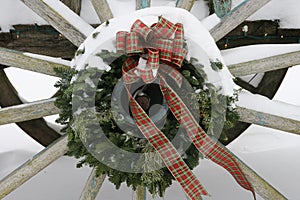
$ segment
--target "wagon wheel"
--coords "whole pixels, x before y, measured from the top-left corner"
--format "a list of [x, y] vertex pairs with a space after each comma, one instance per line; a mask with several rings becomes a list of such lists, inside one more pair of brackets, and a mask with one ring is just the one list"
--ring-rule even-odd
[[[78, 47], [93, 30], [93, 28], [65, 6], [57, 0], [48, 1], [36, 0], [22, 0], [25, 4], [42, 17], [51, 25], [75, 45]], [[285, 103], [280, 103], [267, 99], [262, 96], [255, 96], [250, 93], [242, 92], [240, 96], [237, 109], [240, 115], [240, 120], [249, 123], [261, 125], [298, 134], [299, 134], [299, 120], [290, 118], [267, 109], [261, 110], [259, 108], [249, 105], [243, 103], [243, 99], [250, 98], [259, 104], [270, 104], [287, 108], [293, 108], [296, 117], [299, 112], [299, 108], [293, 106]], [[26, 163], [16, 170], [0, 181], [0, 197], [1, 199], [47, 166], [52, 162], [66, 153], [67, 136], [63, 135], [44, 150], [38, 154], [30, 161]], [[18, 106], [13, 106], [6, 108], [0, 109], [0, 124], [15, 123], [36, 119], [50, 115], [56, 114], [60, 111], [54, 106], [55, 97], [50, 99], [28, 103]], [[17, 67], [55, 76], [53, 68], [58, 66], [68, 68], [68, 62], [59, 63], [51, 58], [47, 57], [39, 57], [8, 50], [9, 49], [1, 49], [0, 53], [1, 57], [1, 63], [5, 65]], [[270, 71], [289, 67], [300, 63], [296, 56], [299, 52], [287, 53], [262, 59], [228, 66], [233, 75], [239, 76], [244, 75]], [[260, 8], [271, 0], [253, 0], [246, 2], [233, 12], [228, 15], [209, 32], [216, 41], [220, 39]], [[238, 159], [239, 164], [253, 185], [256, 192], [265, 199], [286, 199], [285, 197], [241, 161]], [[93, 199], [101, 185], [103, 177], [95, 179], [93, 171], [82, 194], [82, 199]], [[94, 6], [97, 13], [102, 21], [112, 18], [112, 14], [105, 0], [92, 0]], [[193, 7], [194, 1], [179, 0], [176, 6], [189, 10]], [[52, 5], [61, 5], [58, 10]], [[141, 5], [141, 1], [137, 1], [137, 5]], [[98, 184], [91, 184], [96, 180]]]

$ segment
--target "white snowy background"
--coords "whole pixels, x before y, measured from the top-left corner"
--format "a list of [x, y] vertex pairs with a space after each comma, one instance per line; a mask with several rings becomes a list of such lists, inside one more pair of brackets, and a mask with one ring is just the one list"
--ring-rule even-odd
[[[299, 183], [300, 177], [299, 169], [300, 165], [300, 137], [289, 133], [253, 125], [227, 147], [289, 199], [296, 200], [300, 199]], [[77, 160], [67, 157], [62, 157], [5, 198], [5, 200], [40, 200], [75, 200], [79, 197], [90, 171], [87, 167], [79, 169], [75, 168]], [[14, 124], [0, 126], [0, 180], [21, 164], [43, 149], [43, 147], [35, 142]], [[252, 194], [238, 186], [230, 175], [220, 168], [209, 161], [204, 160], [194, 171], [212, 196], [203, 199], [224, 200], [243, 200], [252, 199]], [[57, 91], [53, 86], [57, 78], [13, 68], [4, 69], [21, 97], [26, 101], [33, 101], [51, 97]], [[286, 28], [300, 28], [300, 0], [272, 0], [269, 4], [253, 15], [249, 20], [268, 19], [280, 19], [280, 26]], [[0, 0], [0, 26], [2, 31], [8, 31], [15, 24], [28, 24], [32, 23], [43, 24], [46, 23], [18, 0]], [[222, 53], [227, 64], [240, 62], [291, 51], [300, 50], [300, 45], [295, 44], [291, 45], [259, 45], [237, 48], [223, 51]], [[300, 66], [291, 67], [275, 97], [277, 100], [300, 106], [299, 82]], [[97, 198], [103, 200], [132, 199], [132, 191], [124, 185], [117, 192], [111, 183], [106, 180]], [[121, 16], [134, 11], [135, 7], [134, 0], [108, 0], [115, 16]], [[208, 27], [211, 27], [214, 21], [218, 21], [214, 15], [208, 18], [208, 10], [203, 0], [198, 0], [191, 12]], [[99, 23], [95, 13], [92, 9], [90, 0], [83, 0], [83, 6], [81, 15], [83, 19], [90, 23]], [[168, 189], [164, 200], [179, 200], [186, 199], [178, 184], [174, 183], [172, 187]], [[163, 5], [174, 6], [176, 1], [166, 0], [152, 0], [152, 6], [158, 6]], [[243, 1], [241, 0], [233, 0], [234, 7]], [[57, 117], [46, 117], [51, 123]], [[150, 195], [146, 199], [153, 199]]]

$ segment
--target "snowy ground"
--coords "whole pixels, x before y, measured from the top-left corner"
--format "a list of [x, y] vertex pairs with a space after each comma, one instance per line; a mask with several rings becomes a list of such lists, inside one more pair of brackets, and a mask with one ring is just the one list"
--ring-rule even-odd
[[[300, 177], [299, 169], [300, 163], [300, 137], [284, 132], [256, 126], [251, 126], [236, 140], [228, 146], [235, 154], [290, 199], [295, 200], [299, 199], [300, 193], [298, 188]], [[14, 192], [7, 196], [4, 200], [34, 199], [55, 200], [73, 200], [78, 198], [88, 176], [90, 169], [86, 168], [79, 169], [75, 168], [76, 159], [64, 157], [55, 162]], [[36, 143], [19, 129], [15, 124], [0, 126], [0, 179], [42, 149], [40, 145]], [[252, 199], [251, 194], [240, 188], [226, 172], [210, 162], [205, 160], [195, 170], [196, 174], [212, 196], [204, 199], [223, 200], [241, 200]], [[22, 70], [9, 68], [6, 72], [20, 94], [26, 101], [31, 101], [48, 98], [55, 93], [54, 85], [56, 78]], [[300, 18], [298, 10], [300, 3], [296, 0], [284, 0], [284, 8], [279, 0], [274, 0], [250, 19], [280, 19], [282, 27], [300, 28]], [[2, 0], [0, 11], [0, 26], [4, 32], [9, 29], [11, 24], [24, 23], [45, 23], [17, 0]], [[227, 64], [250, 60], [261, 56], [274, 55], [280, 53], [299, 50], [300, 45], [285, 45], [278, 47], [263, 45], [244, 47], [222, 52]], [[300, 106], [299, 82], [300, 66], [296, 66], [289, 69], [288, 73], [274, 99]], [[132, 191], [124, 186], [117, 192], [113, 185], [106, 181], [97, 199], [106, 200], [112, 200], [123, 199], [128, 200], [132, 199]], [[119, 16], [134, 10], [133, 0], [110, 0], [114, 14]], [[167, 192], [165, 199], [180, 200], [185, 199], [184, 194], [176, 182]], [[98, 22], [90, 10], [90, 1], [84, 1], [82, 16], [91, 23]], [[207, 9], [203, 6], [204, 2], [199, 0], [193, 12], [199, 19], [203, 19], [207, 14]], [[153, 0], [153, 5], [174, 5], [176, 1], [166, 0]], [[20, 15], [9, 18], [4, 16], [11, 16], [11, 9], [19, 10]], [[234, 0], [234, 6], [242, 0]], [[149, 195], [147, 199], [153, 199]]]

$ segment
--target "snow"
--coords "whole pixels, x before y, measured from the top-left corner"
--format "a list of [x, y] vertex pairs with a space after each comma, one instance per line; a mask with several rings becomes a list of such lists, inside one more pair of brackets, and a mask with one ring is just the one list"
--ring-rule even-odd
[[[249, 61], [278, 55], [291, 52], [298, 51], [300, 50], [300, 44], [275, 44], [277, 45], [271, 44], [261, 44], [259, 45], [252, 45], [234, 48], [230, 49], [222, 50], [221, 52], [223, 57], [226, 64], [226, 65], [230, 65]], [[244, 81], [248, 82], [255, 87], [257, 87], [261, 80], [263, 76], [263, 73], [259, 73], [254, 77], [251, 75], [241, 77]]]
[[[289, 133], [253, 125], [227, 147], [288, 198], [295, 200], [299, 199], [299, 184], [300, 176], [299, 170], [300, 162], [300, 137]], [[8, 196], [3, 200], [34, 199], [41, 199], [45, 200], [56, 199], [78, 199], [90, 171], [87, 167], [80, 169], [75, 168], [77, 160], [67, 157], [62, 157]], [[0, 179], [9, 173], [43, 148], [23, 132], [14, 124], [0, 126]], [[225, 171], [205, 159], [194, 171], [212, 196], [204, 199], [221, 200], [240, 200], [253, 199], [250, 193], [239, 187]], [[50, 97], [56, 90], [53, 85], [57, 79], [19, 69], [7, 68], [6, 71], [20, 95], [32, 101]], [[273, 0], [249, 19], [280, 19], [281, 27], [299, 28], [299, 0]], [[268, 56], [285, 51], [299, 50], [299, 45], [257, 45], [253, 46], [237, 48], [232, 50], [221, 51], [226, 64], [231, 64]], [[46, 23], [17, 0], [1, 0], [0, 15], [0, 26], [3, 31], [8, 31], [12, 24], [25, 23], [35, 23], [42, 24]], [[274, 99], [280, 101], [300, 106], [299, 82], [300, 70], [299, 65], [289, 69], [281, 86]], [[121, 196], [124, 200], [132, 199], [132, 191], [123, 184], [120, 190], [116, 191], [111, 183], [106, 180], [97, 199], [106, 200], [119, 200]], [[121, 16], [135, 8], [132, 0], [109, 0], [113, 9], [113, 13]], [[167, 190], [165, 199], [181, 200], [186, 198], [177, 183]], [[83, 5], [87, 6], [81, 15], [86, 15], [88, 20], [95, 22], [95, 13], [88, 9], [89, 0], [83, 0]], [[212, 16], [202, 21], [205, 27], [212, 27], [213, 22], [219, 20]], [[153, 5], [163, 4], [172, 7], [175, 1], [159, 0], [153, 0]], [[127, 7], [117, 7], [123, 2], [128, 2]], [[255, 104], [255, 99], [250, 99], [247, 105]], [[235, 6], [243, 0], [233, 0]], [[196, 13], [202, 11], [192, 10]], [[147, 199], [152, 199], [148, 194]], [[195, 1], [201, 5], [200, 1]], [[288, 114], [286, 110], [282, 112]], [[263, 199], [258, 196], [258, 200]], [[10, 13], [18, 13], [16, 15]]]
[[13, 68], [11, 67], [5, 69], [6, 74], [9, 79], [12, 83], [15, 88], [18, 92], [18, 95], [26, 102], [37, 101], [37, 100], [50, 98], [55, 94], [57, 90], [54, 86], [54, 85], [59, 79], [59, 78], [30, 71], [17, 68]]
[[55, 11], [58, 13], [71, 24], [78, 30], [86, 36], [90, 35], [90, 34], [94, 29], [88, 23], [83, 20], [64, 4], [61, 1], [57, 0], [44, 0], [44, 2], [48, 5]]
[[211, 14], [213, 15], [210, 15], [202, 20], [201, 21], [201, 22], [206, 29], [209, 30], [210, 30], [220, 22], [222, 20], [215, 14]]
[[62, 65], [71, 66], [70, 61], [59, 58], [58, 58], [47, 56], [42, 55], [38, 54], [28, 53], [22, 53], [26, 56], [28, 56], [32, 58], [35, 58], [47, 61], [54, 63], [60, 64]]
[[[162, 7], [153, 7], [140, 10], [136, 12], [133, 12], [129, 15], [115, 18], [110, 20], [109, 25], [101, 24], [93, 33], [99, 33], [96, 38], [91, 34], [80, 47], [80, 49], [85, 49], [84, 54], [81, 54], [72, 61], [72, 65], [78, 70], [84, 69], [87, 65], [95, 67], [96, 66], [100, 69], [104, 68], [106, 64], [97, 55], [102, 49], [106, 49], [110, 51], [115, 51], [115, 36], [118, 31], [122, 30], [129, 31], [133, 22], [138, 18], [150, 27], [152, 24], [157, 22], [158, 16], [162, 16], [174, 23], [180, 22], [184, 25], [185, 36], [189, 52], [187, 58], [193, 57], [201, 61], [204, 66], [208, 77], [208, 81], [219, 87], [220, 86], [225, 94], [230, 95], [233, 93], [234, 84], [229, 70], [225, 67], [218, 72], [211, 69], [210, 65], [210, 61], [223, 61], [221, 54], [209, 32], [203, 27], [200, 21], [189, 12], [183, 9], [166, 6]], [[193, 28], [197, 26], [197, 29]]]
[[[298, 8], [298, 0], [285, 0], [283, 5], [283, 1], [279, 0], [272, 0], [268, 4], [249, 18], [249, 20], [270, 19], [280, 19], [280, 27], [285, 28], [300, 28], [300, 20]], [[36, 23], [40, 25], [47, 23], [24, 5], [21, 1], [17, 0], [1, 0], [0, 14], [1, 12], [0, 23], [1, 30], [6, 32], [10, 30], [14, 24], [31, 24]], [[108, 2], [115, 17], [123, 16], [130, 12], [133, 12], [135, 9], [135, 0], [109, 0]], [[81, 15], [83, 19], [87, 22], [91, 24], [99, 24], [100, 22], [98, 18], [96, 13], [92, 7], [91, 0], [83, 0], [82, 5], [82, 10]], [[205, 1], [201, 0], [197, 0], [194, 6], [191, 11], [199, 20], [205, 19], [208, 15], [208, 8]], [[151, 6], [167, 6], [174, 7], [177, 0], [152, 0]], [[239, 4], [245, 0], [233, 0], [233, 8]], [[220, 20], [213, 14], [214, 21]], [[209, 24], [210, 28], [216, 24]], [[10, 13], [18, 13], [17, 15], [13, 15]], [[47, 2], [51, 4], [51, 0]]]
[[1, 31], [6, 32], [8, 32], [11, 28], [12, 30], [12, 25], [19, 24], [33, 24], [35, 23], [40, 25], [45, 23], [46, 22], [42, 19], [30, 9], [18, 0], [1, 0], [0, 13], [0, 25]]
[[249, 61], [278, 55], [291, 52], [298, 51], [300, 50], [300, 44], [261, 44], [259, 45], [252, 45], [240, 47], [229, 49], [223, 50], [221, 51], [225, 61], [226, 65], [230, 65]]
[[[280, 27], [283, 28], [298, 28], [300, 27], [299, 6], [299, 1], [297, 0], [271, 0], [271, 1], [249, 18], [248, 20], [254, 20], [269, 19], [273, 20], [278, 19], [280, 20]], [[233, 6], [235, 6], [239, 4], [245, 0], [233, 0]]]
[[274, 98], [276, 100], [281, 100], [289, 103], [295, 105], [300, 106], [300, 96], [299, 92], [295, 92], [295, 91], [299, 91], [299, 87], [298, 89], [299, 83], [300, 65], [296, 66], [289, 68], [288, 72], [285, 77], [283, 82], [276, 95]]
[[[237, 103], [237, 105], [241, 107], [246, 108], [253, 110], [271, 114], [295, 120], [300, 121], [300, 107], [282, 102], [274, 100], [272, 101], [266, 97], [259, 95], [255, 95], [245, 90], [239, 93], [239, 99]], [[257, 103], [252, 103], [255, 102]]]

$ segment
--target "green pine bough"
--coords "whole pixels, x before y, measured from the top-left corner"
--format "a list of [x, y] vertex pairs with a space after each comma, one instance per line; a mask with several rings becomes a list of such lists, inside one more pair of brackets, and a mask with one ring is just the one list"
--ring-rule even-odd
[[[55, 105], [61, 109], [60, 115], [57, 122], [65, 126], [61, 131], [68, 134], [68, 155], [80, 159], [77, 168], [87, 164], [91, 167], [96, 167], [96, 176], [106, 174], [118, 190], [122, 182], [126, 182], [127, 186], [136, 190], [138, 186], [143, 186], [147, 188], [151, 194], [156, 195], [163, 196], [166, 189], [171, 185], [174, 178], [166, 167], [154, 171], [143, 173], [132, 173], [119, 171], [104, 164], [97, 159], [89, 152], [84, 144], [89, 140], [93, 140], [94, 150], [102, 152], [105, 158], [105, 152], [111, 148], [104, 142], [103, 137], [108, 138], [113, 144], [126, 151], [138, 153], [153, 152], [153, 148], [146, 139], [134, 137], [132, 132], [139, 130], [133, 129], [130, 131], [123, 131], [118, 127], [111, 109], [111, 95], [115, 86], [122, 75], [122, 71], [121, 67], [123, 63], [128, 57], [125, 55], [121, 55], [104, 50], [98, 54], [112, 68], [108, 71], [102, 71], [94, 67], [89, 67], [84, 70], [84, 76], [76, 76], [81, 72], [71, 69], [68, 70], [57, 68], [56, 73], [62, 78], [54, 85], [59, 88]], [[189, 61], [185, 60], [181, 68], [177, 69], [192, 87], [194, 91], [190, 94], [183, 93], [181, 97], [184, 101], [192, 99], [196, 102], [195, 109], [191, 109], [194, 116], [198, 114], [200, 126], [212, 137], [217, 138], [220, 142], [225, 143], [228, 139], [225, 133], [226, 129], [232, 128], [239, 117], [233, 106], [237, 99], [237, 95], [227, 96], [220, 94], [219, 89], [206, 81], [207, 77], [204, 71], [204, 66], [198, 63], [197, 59], [191, 58]], [[87, 110], [82, 112], [80, 117], [74, 117], [72, 111], [72, 103], [77, 102], [73, 95], [75, 93], [89, 93], [92, 89], [90, 85], [85, 81], [86, 77], [98, 77], [101, 76], [97, 85], [97, 91], [94, 97], [86, 100], [87, 103], [95, 104], [97, 120], [103, 131], [104, 135], [87, 132], [84, 126], [94, 126], [94, 124], [89, 124], [91, 113]], [[171, 112], [168, 112], [162, 131], [171, 141], [176, 135], [180, 125]], [[187, 165], [192, 169], [196, 167], [199, 163], [199, 159], [204, 156], [191, 144], [183, 154], [183, 158]], [[149, 163], [147, 156], [141, 156], [140, 160], [136, 163], [137, 167], [142, 167], [147, 168], [158, 163]], [[222, 62], [211, 62], [211, 67], [215, 70], [219, 70], [223, 67]], [[185, 132], [181, 139], [188, 141], [188, 137]], [[113, 164], [118, 165], [122, 164], [115, 159]], [[74, 76], [78, 77], [75, 83], [71, 81]], [[221, 133], [215, 134], [218, 130], [222, 130]], [[212, 115], [217, 116], [212, 119]], [[93, 130], [97, 131], [97, 126]], [[193, 107], [193, 103], [189, 107]]]

